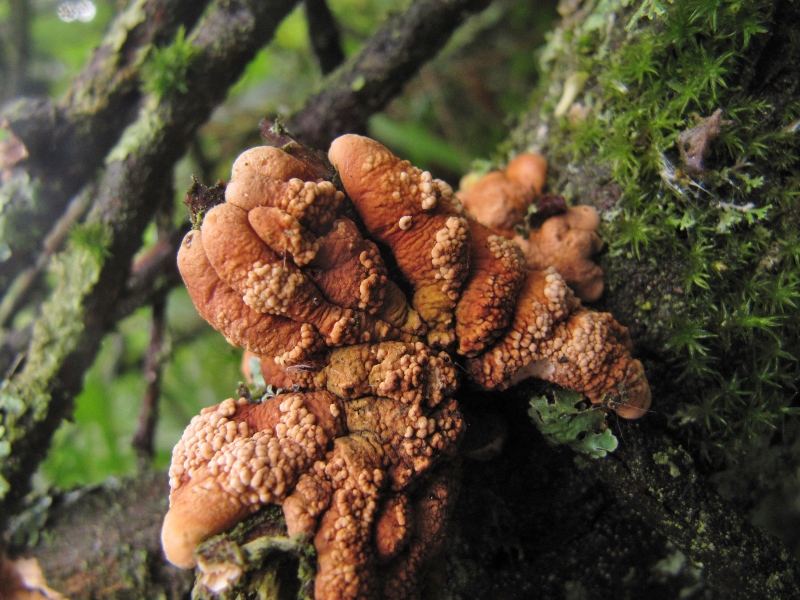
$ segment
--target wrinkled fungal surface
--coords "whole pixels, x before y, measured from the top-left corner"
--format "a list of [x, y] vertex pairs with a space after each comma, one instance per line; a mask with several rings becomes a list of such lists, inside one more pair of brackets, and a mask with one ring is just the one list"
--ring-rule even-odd
[[[595, 209], [589, 206], [567, 206], [563, 197], [552, 194], [542, 195], [548, 165], [542, 156], [524, 152], [510, 162], [505, 169], [491, 171], [482, 176], [468, 175], [463, 178], [457, 195], [466, 209], [477, 221], [497, 234], [514, 240], [521, 248], [529, 267], [533, 270], [542, 270], [554, 266], [580, 300], [588, 302], [597, 300], [603, 292], [603, 271], [591, 258], [602, 249], [602, 242], [596, 231], [599, 224], [599, 218]], [[526, 232], [523, 237], [518, 230]]]
[[[228, 529], [266, 503], [278, 503], [283, 507], [289, 535], [309, 534], [317, 551], [316, 598], [417, 598], [419, 574], [440, 549], [458, 488], [457, 448], [466, 427], [456, 400], [460, 374], [486, 390], [504, 389], [529, 376], [551, 381], [631, 419], [643, 415], [651, 398], [641, 363], [631, 357], [628, 332], [608, 314], [586, 310], [556, 268], [532, 269], [518, 245], [467, 214], [450, 186], [402, 160], [371, 139], [348, 134], [334, 141], [328, 155], [331, 165], [305, 162], [272, 146], [248, 150], [236, 160], [223, 202], [206, 211], [198, 228], [185, 237], [178, 258], [181, 275], [200, 314], [232, 344], [246, 349], [246, 370], [259, 363], [265, 383], [288, 391], [257, 402], [229, 399], [194, 418], [174, 450], [170, 476], [170, 506], [161, 535], [168, 560], [185, 569], [196, 565], [195, 547], [210, 536]], [[537, 159], [533, 174], [511, 174], [513, 180], [529, 179], [538, 193], [543, 183], [542, 161]], [[330, 183], [337, 173], [343, 191]]]

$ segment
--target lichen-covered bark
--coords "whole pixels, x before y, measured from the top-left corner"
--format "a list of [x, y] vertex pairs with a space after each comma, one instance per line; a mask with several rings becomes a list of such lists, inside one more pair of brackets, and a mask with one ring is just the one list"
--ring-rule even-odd
[[140, 244], [143, 231], [164, 193], [170, 194], [171, 167], [183, 153], [189, 140], [219, 102], [260, 46], [267, 41], [294, 3], [280, 0], [273, 2], [219, 2], [212, 7], [189, 38], [196, 51], [188, 70], [187, 91], [159, 99], [152, 94], [143, 105], [136, 121], [130, 125], [111, 154], [84, 229], [92, 239], [85, 244], [76, 243], [57, 258], [64, 270], [60, 279], [65, 289], [57, 289], [42, 309], [42, 316], [37, 320], [24, 366], [5, 386], [0, 397], [2, 421], [0, 488], [4, 517], [9, 514], [7, 508], [23, 497], [28, 487], [28, 478], [48, 448], [50, 436], [62, 419], [70, 414], [72, 399], [82, 385], [82, 375], [92, 362], [102, 337], [113, 325], [110, 310], [121, 296], [133, 256]]
[[11, 131], [24, 143], [31, 157], [24, 166], [35, 184], [32, 205], [12, 201], [5, 209], [7, 217], [13, 210], [22, 214], [12, 220], [25, 225], [26, 237], [13, 236], [12, 256], [6, 261], [0, 277], [0, 289], [4, 289], [23, 268], [28, 265], [39, 250], [41, 240], [61, 215], [66, 204], [94, 175], [124, 128], [135, 119], [141, 99], [141, 68], [154, 46], [168, 45], [181, 25], [191, 29], [208, 2], [188, 0], [135, 0], [115, 20], [87, 66], [61, 100], [57, 102], [42, 98], [23, 98], [4, 107], [2, 115]]

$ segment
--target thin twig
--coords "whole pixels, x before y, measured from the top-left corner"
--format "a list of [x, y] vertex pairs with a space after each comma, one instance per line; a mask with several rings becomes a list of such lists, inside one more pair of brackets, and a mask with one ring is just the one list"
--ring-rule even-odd
[[432, 59], [450, 38], [452, 34], [469, 15], [485, 8], [490, 0], [416, 0], [405, 13], [391, 17], [373, 35], [362, 50], [328, 77], [321, 92], [310, 99], [302, 110], [289, 118], [286, 124], [287, 129], [295, 138], [312, 147], [326, 149], [333, 139], [344, 133], [362, 131], [369, 117], [384, 107], [417, 72], [422, 65]]
[[326, 0], [304, 0], [304, 5], [310, 39], [314, 53], [320, 65], [322, 73], [326, 75], [336, 69], [344, 60], [345, 56], [341, 46], [339, 30], [336, 21], [327, 4]]
[[139, 424], [132, 443], [140, 459], [144, 464], [148, 464], [154, 455], [154, 437], [159, 411], [159, 401], [161, 390], [161, 378], [165, 358], [164, 354], [166, 323], [165, 315], [166, 299], [163, 293], [152, 303], [152, 320], [150, 341], [145, 358], [144, 371], [146, 387], [139, 418]]
[[154, 303], [159, 296], [167, 293], [182, 282], [175, 259], [183, 238], [190, 228], [188, 222], [183, 226], [176, 229], [166, 238], [158, 241], [150, 250], [142, 254], [134, 263], [124, 290], [111, 312], [111, 321], [116, 322], [126, 317], [139, 308]]
[[[140, 411], [139, 425], [132, 441], [133, 446], [140, 460], [140, 465], [147, 467], [154, 455], [154, 438], [159, 412], [159, 400], [161, 393], [162, 372], [166, 358], [166, 314], [165, 314], [167, 290], [162, 288], [155, 296], [151, 304], [152, 309], [150, 342], [145, 356], [144, 373], [146, 388]], [[174, 194], [171, 185], [164, 195], [154, 217], [157, 234], [157, 242], [169, 242], [172, 216], [172, 198]]]

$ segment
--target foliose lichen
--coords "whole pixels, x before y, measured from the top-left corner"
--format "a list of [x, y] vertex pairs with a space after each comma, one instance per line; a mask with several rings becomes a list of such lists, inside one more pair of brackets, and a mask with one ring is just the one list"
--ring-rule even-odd
[[605, 423], [605, 411], [593, 406], [587, 407], [583, 397], [573, 392], [561, 390], [553, 392], [551, 399], [546, 396], [533, 397], [530, 401], [529, 415], [547, 440], [554, 445], [566, 445], [578, 453], [587, 455], [593, 458], [602, 458], [617, 448], [619, 442]]

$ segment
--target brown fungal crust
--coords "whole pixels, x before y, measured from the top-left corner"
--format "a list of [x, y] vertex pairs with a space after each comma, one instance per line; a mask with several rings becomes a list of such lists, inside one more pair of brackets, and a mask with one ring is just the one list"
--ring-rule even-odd
[[248, 211], [257, 207], [268, 206], [283, 210], [296, 219], [307, 229], [318, 235], [324, 233], [335, 219], [343, 196], [330, 182], [317, 180], [310, 166], [277, 148], [262, 146], [247, 150], [239, 156], [232, 167], [232, 178], [226, 189], [226, 201]]
[[[641, 363], [631, 358], [628, 332], [608, 314], [585, 310], [556, 269], [530, 270], [518, 245], [465, 215], [448, 185], [402, 161], [371, 139], [348, 135], [334, 142], [330, 154], [363, 224], [338, 214], [344, 196], [329, 182], [314, 178], [321, 170], [273, 148], [255, 148], [237, 158], [224, 202], [207, 211], [200, 230], [188, 234], [179, 254], [179, 267], [199, 313], [236, 345], [246, 348], [245, 373], [258, 358], [265, 383], [291, 391], [257, 404], [231, 399], [196, 416], [175, 449], [170, 473], [171, 505], [161, 536], [168, 558], [180, 566], [193, 566], [196, 543], [228, 528], [267, 502], [282, 503], [289, 534], [312, 533], [318, 559], [315, 598], [419, 598], [418, 576], [439, 551], [459, 483], [454, 457], [466, 426], [453, 396], [458, 389], [458, 367], [485, 389], [502, 389], [532, 375], [585, 394], [593, 402], [606, 404], [628, 419], [641, 416], [650, 404], [649, 390]], [[510, 164], [504, 176], [536, 194], [542, 190], [544, 167], [540, 158]], [[384, 243], [406, 280], [393, 281], [376, 242]], [[564, 239], [584, 229], [571, 223]], [[586, 235], [571, 245], [586, 248]]]
[[602, 249], [603, 244], [596, 230], [599, 224], [599, 218], [595, 208], [588, 206], [568, 207], [564, 213], [552, 216], [544, 221], [540, 228], [531, 231], [527, 240], [517, 238], [526, 256], [528, 265], [535, 270], [542, 270], [553, 266], [581, 300], [589, 302], [596, 300], [602, 295], [604, 285], [602, 269], [590, 258]]
[[204, 409], [187, 427], [182, 438], [174, 448], [170, 472], [170, 506], [162, 530], [162, 544], [168, 559], [176, 565], [186, 568], [195, 566], [194, 549], [201, 541], [232, 526], [265, 503], [281, 501], [290, 493], [301, 473], [323, 456], [330, 441], [344, 430], [339, 411], [330, 409], [340, 401], [326, 391], [313, 394], [290, 394], [277, 396], [261, 405], [250, 404], [244, 399], [229, 399], [216, 406]]
[[406, 405], [387, 398], [367, 397], [347, 403], [347, 426], [350, 431], [372, 433], [385, 450], [391, 487], [395, 491], [402, 490], [416, 477], [428, 469], [444, 456], [452, 455], [465, 427], [454, 399], [444, 403], [434, 411], [427, 411], [419, 404]]
[[471, 245], [471, 268], [469, 278], [456, 308], [456, 332], [458, 339], [457, 353], [470, 357], [477, 355], [494, 342], [506, 328], [513, 313], [519, 291], [525, 278], [524, 259], [518, 245], [502, 236], [493, 233], [486, 227], [470, 219]]
[[[234, 165], [232, 179], [225, 192], [227, 203], [216, 205], [205, 215], [200, 231], [187, 235], [178, 265], [202, 315], [232, 342], [285, 365], [304, 363], [326, 346], [350, 344], [377, 339], [396, 339], [402, 333], [390, 324], [368, 313], [380, 313], [388, 284], [380, 255], [373, 243], [362, 238], [353, 224], [341, 218], [332, 229], [343, 195], [328, 181], [305, 181], [314, 175], [304, 163], [274, 148], [256, 148], [242, 154]], [[407, 307], [397, 306], [397, 293], [389, 289], [393, 305], [384, 313], [412, 334], [421, 330], [421, 323]], [[321, 242], [325, 251], [318, 261], [332, 268], [308, 268], [309, 273], [316, 273], [326, 290], [321, 290], [302, 268], [317, 257]], [[249, 329], [255, 323], [276, 335]], [[259, 320], [258, 313], [269, 316]]]
[[[588, 206], [565, 207], [563, 197], [552, 195], [541, 196], [547, 169], [546, 160], [539, 155], [524, 153], [512, 160], [506, 169], [492, 171], [474, 181], [465, 177], [457, 194], [465, 209], [481, 223], [507, 238], [516, 240], [521, 247], [530, 268], [538, 271], [554, 266], [581, 300], [589, 302], [599, 298], [603, 290], [603, 270], [590, 259], [603, 247], [596, 230], [599, 224], [599, 218], [595, 209]], [[515, 230], [524, 223], [529, 207], [534, 200], [542, 215], [537, 214], [539, 226], [532, 228], [527, 238], [521, 237]]]
[[[204, 249], [212, 266], [219, 276], [243, 298], [245, 303], [259, 312], [287, 317], [298, 323], [308, 323], [314, 326], [330, 345], [340, 345], [377, 338], [390, 338], [390, 326], [348, 309], [337, 306], [327, 301], [320, 291], [293, 261], [285, 260], [270, 249], [259, 239], [248, 222], [247, 213], [234, 205], [227, 203], [215, 207], [206, 215], [201, 228]], [[231, 250], [228, 240], [236, 240], [235, 252]]]
[[387, 282], [387, 273], [378, 249], [373, 242], [363, 239], [355, 224], [350, 219], [342, 217], [335, 221], [329, 233], [318, 240], [319, 251], [309, 265], [308, 274], [330, 302], [341, 306], [366, 311], [372, 314], [376, 313], [383, 304]]
[[326, 369], [325, 388], [341, 398], [352, 399], [370, 395], [381, 396], [398, 400], [404, 404], [423, 404], [435, 406], [455, 391], [458, 383], [455, 366], [447, 353], [433, 350], [422, 343], [384, 342], [380, 344], [351, 346], [332, 351]]
[[488, 389], [504, 389], [525, 378], [532, 376], [553, 382], [566, 388], [584, 394], [594, 403], [609, 401], [621, 417], [636, 418], [646, 411], [650, 403], [650, 393], [642, 365], [629, 354], [630, 341], [625, 330], [608, 314], [584, 309], [559, 274], [552, 267], [546, 270], [530, 272], [523, 287], [511, 327], [501, 341], [483, 355], [467, 361], [466, 367], [472, 379]]
[[515, 227], [522, 223], [530, 205], [543, 189], [547, 171], [547, 163], [542, 156], [530, 153], [523, 153], [510, 162], [506, 169], [492, 171], [474, 181], [463, 179], [458, 195], [465, 209], [481, 223], [507, 237], [513, 238], [515, 234]]
[[384, 581], [383, 597], [388, 600], [407, 600], [420, 598], [419, 580], [422, 568], [432, 562], [442, 549], [448, 523], [458, 495], [460, 466], [457, 460], [441, 464], [435, 469], [413, 494], [410, 501], [411, 505], [408, 520], [412, 525], [409, 538], [402, 552], [388, 566], [381, 574]]
[[256, 207], [247, 212], [249, 223], [253, 230], [266, 245], [280, 257], [290, 257], [295, 264], [301, 267], [313, 260], [317, 253], [319, 246], [314, 236], [302, 227], [299, 221], [287, 212], [273, 207]]
[[208, 259], [204, 250], [201, 231], [191, 231], [185, 236], [178, 254], [178, 266], [190, 296], [202, 317], [216, 329], [222, 332], [231, 344], [248, 349], [259, 355], [277, 356], [281, 362], [301, 361], [318, 352], [324, 345], [322, 339], [312, 326], [295, 322], [285, 317], [261, 313], [248, 306], [239, 294], [219, 278]]
[[378, 560], [382, 562], [388, 562], [398, 554], [405, 546], [410, 536], [412, 525], [413, 514], [408, 495], [402, 492], [387, 497], [380, 509], [376, 522], [374, 538], [375, 547]]
[[371, 235], [377, 240], [389, 246], [402, 272], [414, 288], [413, 306], [431, 329], [428, 335], [428, 344], [446, 347], [455, 342], [453, 313], [460, 289], [468, 273], [469, 259], [469, 230], [461, 206], [449, 185], [397, 158], [383, 146], [371, 139], [355, 135], [345, 135], [335, 139], [329, 151], [329, 159], [338, 170], [343, 184]]
[[382, 468], [383, 454], [381, 447], [369, 433], [361, 435], [356, 434], [337, 439], [325, 472], [332, 483], [333, 491], [330, 506], [321, 518], [314, 543], [317, 554], [318, 571], [315, 582], [315, 599], [359, 598], [372, 597], [375, 588], [374, 553], [372, 549], [371, 531], [377, 512], [379, 499], [385, 479]]

